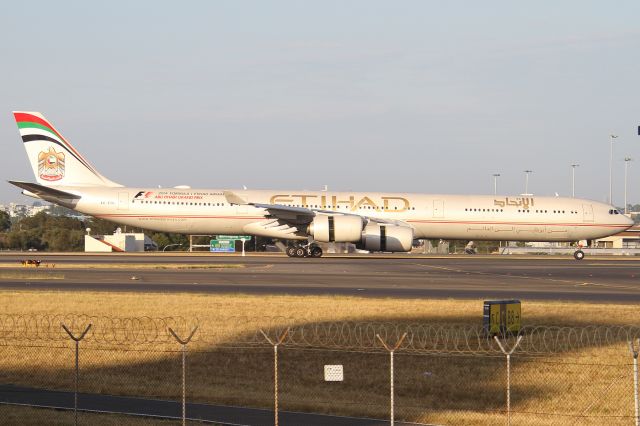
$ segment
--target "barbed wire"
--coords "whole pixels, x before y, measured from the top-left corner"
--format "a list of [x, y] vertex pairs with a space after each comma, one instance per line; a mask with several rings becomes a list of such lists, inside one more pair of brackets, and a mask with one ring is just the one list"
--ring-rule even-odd
[[10, 315], [2, 314], [0, 318], [0, 341], [65, 341], [69, 339], [68, 334], [62, 329], [62, 323], [71, 330], [83, 330], [91, 323], [91, 328], [85, 337], [86, 341], [114, 344], [124, 343], [131, 344], [173, 342], [167, 331], [169, 327], [178, 330], [186, 330], [190, 325], [188, 321], [181, 317], [164, 317], [160, 318], [144, 317], [121, 317], [95, 316], [80, 314], [48, 314], [26, 315]]
[[[192, 341], [199, 349], [222, 347], [257, 347], [269, 345], [261, 330], [268, 336], [279, 336], [288, 330], [282, 345], [287, 347], [365, 351], [384, 351], [377, 336], [393, 346], [403, 334], [407, 334], [398, 351], [440, 354], [461, 354], [500, 355], [501, 351], [496, 341], [479, 325], [407, 323], [375, 321], [328, 321], [283, 317], [230, 317], [211, 319], [204, 323], [179, 317], [116, 317], [75, 314], [56, 314], [10, 315], [0, 315], [0, 342], [68, 341], [69, 337], [60, 326], [64, 324], [71, 330], [84, 330], [88, 324], [93, 324], [83, 341], [115, 345], [176, 343], [168, 330], [187, 332], [197, 325], [199, 328]], [[640, 326], [600, 325], [576, 327], [544, 325], [524, 326], [518, 333], [500, 337], [504, 340], [516, 340], [519, 335], [523, 338], [515, 354], [544, 355], [579, 351], [592, 348], [616, 347], [640, 336]]]
[[[497, 342], [480, 325], [428, 324], [413, 323], [340, 321], [334, 322], [292, 321], [288, 322], [280, 320], [270, 327], [261, 329], [267, 330], [274, 335], [280, 335], [288, 326], [289, 332], [282, 344], [291, 347], [303, 347], [354, 350], [383, 350], [376, 335], [386, 342], [394, 345], [406, 332], [406, 337], [398, 350], [448, 354], [502, 354]], [[640, 326], [593, 326], [571, 327], [540, 325], [523, 327], [520, 331], [500, 338], [515, 341], [520, 336], [524, 336], [516, 352], [521, 354], [540, 355], [577, 351], [592, 348], [600, 348], [623, 344], [640, 336]], [[217, 341], [217, 344], [238, 344], [261, 345], [266, 342], [259, 330], [252, 332], [248, 330], [246, 334], [234, 336], [235, 340], [226, 342]], [[204, 341], [211, 336], [200, 335], [200, 341]], [[246, 323], [255, 323], [250, 320], [245, 320]], [[212, 343], [217, 339], [209, 339]]]

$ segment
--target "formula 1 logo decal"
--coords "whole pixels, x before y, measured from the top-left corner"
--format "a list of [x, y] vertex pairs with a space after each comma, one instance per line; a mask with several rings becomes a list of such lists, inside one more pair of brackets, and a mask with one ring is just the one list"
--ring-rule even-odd
[[154, 193], [150, 191], [140, 191], [134, 196], [134, 200], [136, 199], [145, 198], [149, 198]]
[[63, 152], [57, 152], [53, 147], [49, 147], [48, 151], [43, 151], [38, 154], [38, 169], [40, 178], [47, 181], [57, 181], [63, 178], [65, 174], [65, 156]]

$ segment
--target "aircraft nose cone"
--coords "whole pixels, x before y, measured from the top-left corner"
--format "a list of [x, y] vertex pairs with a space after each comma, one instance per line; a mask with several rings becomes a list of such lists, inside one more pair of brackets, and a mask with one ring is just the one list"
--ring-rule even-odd
[[625, 222], [625, 223], [628, 227], [632, 227], [634, 225], [634, 221], [630, 217], [624, 216]]

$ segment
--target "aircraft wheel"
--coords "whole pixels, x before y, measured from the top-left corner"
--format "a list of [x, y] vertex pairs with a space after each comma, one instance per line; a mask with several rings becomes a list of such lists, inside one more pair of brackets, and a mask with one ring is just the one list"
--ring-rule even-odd
[[295, 257], [296, 255], [296, 248], [292, 246], [290, 246], [286, 248], [286, 254], [290, 257]]
[[318, 258], [322, 256], [323, 255], [323, 251], [320, 247], [316, 246], [311, 249], [311, 257]]
[[584, 259], [585, 255], [585, 253], [581, 250], [576, 250], [573, 255], [576, 260], [580, 260]]
[[306, 253], [306, 251], [305, 249], [301, 247], [297, 247], [296, 249], [295, 247], [295, 256], [298, 257], [305, 257]]

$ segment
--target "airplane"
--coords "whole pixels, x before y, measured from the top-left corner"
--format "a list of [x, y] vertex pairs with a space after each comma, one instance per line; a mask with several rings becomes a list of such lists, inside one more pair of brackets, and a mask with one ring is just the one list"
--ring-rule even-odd
[[[611, 205], [584, 199], [562, 197], [424, 194], [373, 192], [339, 192], [299, 190], [195, 189], [185, 186], [170, 188], [126, 187], [104, 177], [39, 112], [14, 112], [15, 119], [37, 182], [8, 181], [21, 189], [23, 194], [63, 206], [91, 216], [123, 224], [161, 232], [213, 235], [241, 234], [288, 240], [287, 254], [291, 257], [321, 257], [323, 253], [317, 242], [352, 242], [359, 249], [375, 252], [409, 252], [415, 239], [439, 239], [513, 241], [554, 241], [575, 242], [600, 238], [618, 233], [633, 226], [633, 221]], [[574, 254], [576, 260], [584, 259], [584, 253], [579, 247]]]

